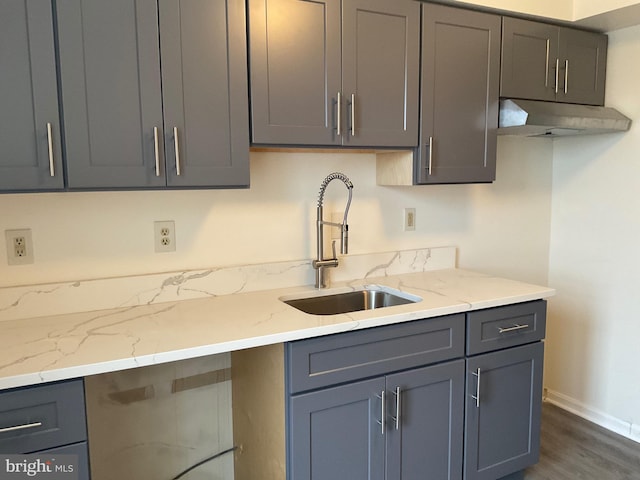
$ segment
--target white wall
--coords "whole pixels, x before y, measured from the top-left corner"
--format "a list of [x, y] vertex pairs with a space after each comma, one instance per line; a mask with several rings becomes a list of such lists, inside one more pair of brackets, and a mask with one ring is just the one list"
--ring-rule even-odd
[[547, 366], [545, 384], [564, 404], [608, 425], [633, 433], [640, 441], [640, 387], [637, 356], [640, 345], [640, 276], [640, 97], [636, 83], [640, 75], [640, 64], [632, 59], [640, 58], [640, 27], [633, 27], [610, 34], [606, 99], [608, 105], [616, 107], [636, 121], [629, 133], [598, 137], [555, 140], [554, 146], [553, 193], [549, 283], [560, 292], [550, 303], [550, 309], [546, 359]]
[[608, 0], [604, 2], [601, 0], [573, 0], [573, 19], [578, 20], [583, 18], [601, 14], [611, 11], [636, 5], [638, 5], [638, 0]]
[[574, 20], [574, 2], [580, 0], [520, 0], [516, 2], [512, 0], [441, 0], [445, 3], [462, 6], [477, 6], [505, 11], [509, 11], [520, 14], [551, 18], [564, 21], [570, 21]]
[[[498, 179], [493, 185], [462, 185], [403, 187], [379, 187], [375, 185], [375, 157], [367, 154], [286, 153], [253, 153], [251, 159], [252, 188], [248, 190], [169, 191], [157, 192], [108, 192], [0, 195], [0, 287], [253, 263], [310, 258], [314, 256], [314, 225], [316, 200], [321, 181], [330, 171], [339, 170], [350, 176], [355, 186], [350, 216], [350, 252], [367, 253], [433, 246], [454, 245], [459, 247], [459, 266], [546, 284], [550, 213], [551, 143], [544, 140], [504, 138], [499, 142]], [[34, 265], [7, 266], [3, 230], [15, 228], [32, 228], [36, 261]], [[177, 248], [176, 253], [154, 254], [153, 249], [153, 220], [176, 220]], [[328, 187], [326, 199], [337, 204], [334, 210], [342, 210], [346, 196], [344, 187], [336, 181]], [[403, 207], [415, 207], [417, 211], [417, 228], [415, 232], [402, 232]]]

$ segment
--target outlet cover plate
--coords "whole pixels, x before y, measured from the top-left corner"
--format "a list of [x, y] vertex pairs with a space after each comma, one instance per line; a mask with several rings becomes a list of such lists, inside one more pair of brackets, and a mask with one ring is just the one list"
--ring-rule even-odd
[[7, 261], [8, 265], [17, 265], [34, 264], [34, 255], [31, 229], [16, 229], [14, 230], [6, 230], [5, 232], [7, 252]]
[[156, 221], [154, 224], [154, 237], [155, 253], [175, 252], [176, 248], [175, 225], [175, 221]]
[[416, 208], [404, 208], [404, 231], [415, 231], [416, 221]]

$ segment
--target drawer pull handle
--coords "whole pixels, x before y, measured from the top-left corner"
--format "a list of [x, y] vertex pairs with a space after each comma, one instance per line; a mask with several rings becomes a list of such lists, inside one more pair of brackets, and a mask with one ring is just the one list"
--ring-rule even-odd
[[50, 176], [55, 178], [54, 155], [53, 144], [52, 125], [51, 123], [47, 123], [47, 140], [48, 148], [49, 168]]
[[473, 375], [477, 377], [476, 391], [476, 395], [471, 395], [471, 398], [475, 400], [476, 402], [476, 408], [479, 408], [480, 404], [480, 389], [481, 373], [481, 369], [479, 368], [478, 367], [476, 372], [472, 372], [472, 376]]
[[181, 167], [180, 152], [179, 143], [178, 128], [174, 127], [173, 131], [174, 137], [175, 160], [176, 167], [176, 175], [179, 176], [181, 175]]
[[386, 404], [385, 395], [386, 391], [382, 390], [381, 395], [377, 395], [375, 396], [381, 400], [381, 420], [375, 422], [379, 424], [380, 426], [381, 424], [381, 434], [383, 435], [385, 434], [386, 424]]
[[154, 127], [153, 131], [154, 149], [155, 169], [155, 173], [156, 177], [160, 177], [160, 168], [159, 145], [159, 134], [158, 127]]
[[432, 173], [433, 159], [433, 154], [434, 150], [433, 147], [434, 139], [431, 135], [429, 138], [429, 148], [428, 150], [429, 154], [428, 169], [428, 173], [429, 177]]
[[341, 114], [341, 109], [342, 97], [341, 92], [337, 92], [337, 99], [336, 104], [337, 102], [336, 110], [337, 114], [336, 115], [336, 133], [337, 137], [342, 135]]
[[396, 397], [396, 416], [392, 417], [395, 422], [395, 430], [399, 430], [401, 415], [401, 389], [398, 385], [393, 393]]
[[352, 93], [351, 98], [351, 136], [354, 137], [356, 136], [356, 122], [355, 117], [356, 113], [355, 98], [355, 94]]
[[24, 430], [39, 427], [43, 425], [42, 422], [36, 422], [34, 423], [26, 424], [15, 426], [3, 428], [0, 428], [0, 434], [10, 432]]
[[513, 326], [506, 328], [499, 328], [499, 333], [501, 334], [505, 333], [512, 332], [529, 328], [529, 324], [521, 325], [517, 324]]

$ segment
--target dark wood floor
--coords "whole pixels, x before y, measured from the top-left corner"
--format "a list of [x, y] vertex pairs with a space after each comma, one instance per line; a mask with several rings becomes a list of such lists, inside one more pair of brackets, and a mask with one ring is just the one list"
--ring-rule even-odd
[[525, 480], [640, 480], [640, 444], [618, 435], [550, 404], [545, 402], [543, 406], [540, 462], [526, 471]]

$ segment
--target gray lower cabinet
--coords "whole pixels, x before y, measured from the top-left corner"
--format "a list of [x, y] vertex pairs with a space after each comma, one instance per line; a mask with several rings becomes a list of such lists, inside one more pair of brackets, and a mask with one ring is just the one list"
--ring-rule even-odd
[[248, 184], [248, 120], [245, 110], [247, 100], [244, 2], [240, 0], [111, 0], [58, 0], [56, 6], [57, 10], [61, 88], [64, 122], [68, 187], [74, 189], [209, 186], [242, 186]]
[[290, 403], [290, 415], [291, 421], [288, 441], [290, 446], [288, 480], [326, 480], [342, 478], [376, 480], [384, 480], [385, 439], [377, 422], [381, 420], [382, 399], [378, 397], [385, 388], [384, 377], [340, 386], [292, 397]]
[[10, 454], [77, 455], [78, 480], [90, 480], [84, 393], [84, 385], [81, 379], [67, 381], [10, 390], [0, 392], [0, 452]]
[[501, 16], [424, 3], [423, 7], [422, 43], [421, 133], [415, 172], [415, 184], [491, 182], [495, 180], [499, 95]]
[[480, 355], [467, 359], [467, 388], [465, 426], [465, 480], [494, 480], [524, 469], [538, 462], [539, 454], [542, 389], [543, 349], [542, 341], [532, 344]]
[[391, 414], [387, 441], [386, 464], [386, 479], [411, 480], [424, 480], [426, 471], [430, 480], [451, 480], [461, 478], [463, 459], [463, 422], [462, 418], [464, 389], [464, 359], [402, 372], [386, 377]]
[[607, 45], [608, 37], [604, 34], [563, 27], [527, 20], [504, 17], [503, 25], [501, 88], [500, 97], [517, 98], [595, 105], [604, 105]]
[[433, 480], [460, 480], [462, 472], [464, 389], [464, 315], [453, 315], [294, 342], [287, 345], [287, 350], [288, 480], [380, 479], [423, 480], [425, 470]]
[[0, 2], [0, 85], [0, 145], [2, 149], [0, 156], [0, 191], [49, 190], [63, 189], [64, 184], [54, 43], [52, 5], [50, 0], [12, 0]]
[[546, 302], [539, 300], [517, 304], [351, 332], [288, 343], [285, 350], [287, 473], [287, 480], [333, 480], [338, 478], [361, 480], [494, 480], [518, 477], [524, 469], [538, 461], [542, 389], [543, 343], [546, 321]]
[[464, 382], [464, 360], [455, 361], [294, 396], [290, 400], [291, 431], [289, 480], [316, 479], [388, 479], [416, 480], [424, 478], [425, 472], [429, 472], [429, 478], [446, 480], [461, 478], [462, 462], [462, 418]]
[[412, 0], [387, 1], [383, 0], [323, 0], [311, 2], [303, 0], [249, 0], [251, 95], [252, 140], [254, 144], [271, 145], [416, 146], [418, 139], [418, 84], [419, 70], [420, 4]]
[[467, 314], [465, 438], [464, 480], [495, 480], [514, 474], [537, 462], [539, 456], [543, 363], [543, 342], [546, 325], [546, 301], [540, 300], [471, 312]]

